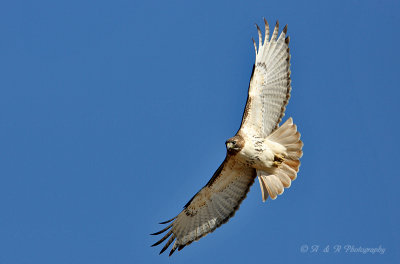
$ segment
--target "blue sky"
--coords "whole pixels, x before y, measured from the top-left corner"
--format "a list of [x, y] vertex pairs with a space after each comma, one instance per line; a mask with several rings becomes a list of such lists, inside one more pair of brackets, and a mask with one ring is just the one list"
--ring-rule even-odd
[[[394, 263], [400, 260], [398, 173], [399, 90], [398, 82], [400, 5], [398, 1], [350, 1], [6, 1], [0, 3], [0, 175], [0, 263], [219, 263]], [[254, 184], [236, 216], [216, 231], [171, 257], [157, 255], [161, 248], [150, 248], [157, 238], [148, 235], [161, 229], [157, 223], [175, 216], [192, 196], [206, 183], [225, 157], [225, 140], [234, 135], [240, 124], [254, 57], [251, 37], [257, 37], [254, 23], [262, 23], [263, 16], [272, 24], [278, 19], [282, 25], [288, 24], [292, 61], [292, 95], [285, 117], [292, 116], [300, 131], [305, 145], [300, 172], [292, 187], [276, 200], [262, 203], [258, 183]], [[345, 252], [344, 246], [368, 248], [385, 247], [385, 254]], [[341, 252], [333, 252], [334, 246], [342, 246]], [[319, 251], [311, 253], [312, 246], [319, 246]]]

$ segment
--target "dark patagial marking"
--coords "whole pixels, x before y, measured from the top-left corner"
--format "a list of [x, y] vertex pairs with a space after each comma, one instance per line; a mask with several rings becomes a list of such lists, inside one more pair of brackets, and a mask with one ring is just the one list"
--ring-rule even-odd
[[[248, 115], [249, 110], [251, 105], [251, 99], [248, 93], [246, 104], [242, 118], [242, 122], [240, 127], [242, 127], [242, 126], [244, 123]], [[255, 64], [254, 64], [252, 69], [251, 78], [250, 76], [250, 81], [248, 89], [248, 92], [250, 88], [250, 84], [254, 74], [255, 68]], [[240, 131], [240, 128], [239, 129]]]
[[206, 186], [211, 186], [213, 183], [221, 173], [227, 161], [227, 156], [224, 161], [215, 172], [212, 177], [207, 183]]
[[[210, 180], [207, 183], [203, 188], [207, 186], [211, 186], [213, 183], [221, 173], [226, 163], [227, 159], [227, 156], [225, 159], [219, 167], [214, 173]], [[185, 204], [184, 209], [186, 209], [188, 207], [195, 197], [201, 190], [200, 190]]]

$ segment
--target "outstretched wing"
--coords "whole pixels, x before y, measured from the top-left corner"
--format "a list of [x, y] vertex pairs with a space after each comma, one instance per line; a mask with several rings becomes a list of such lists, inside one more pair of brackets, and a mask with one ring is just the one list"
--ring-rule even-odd
[[264, 18], [265, 26], [265, 37], [263, 42], [262, 38], [262, 34], [260, 29], [257, 24], [259, 39], [258, 51], [256, 44], [253, 39], [256, 54], [256, 58], [250, 82], [247, 101], [240, 130], [242, 130], [246, 135], [267, 136], [278, 127], [283, 115], [290, 96], [291, 87], [290, 70], [289, 37], [286, 37], [287, 29], [286, 25], [283, 30], [278, 39], [279, 22], [276, 23], [271, 39], [269, 39], [269, 25]]
[[161, 224], [171, 223], [167, 227], [160, 231], [151, 235], [157, 235], [167, 231], [164, 237], [152, 246], [158, 245], [167, 239], [168, 240], [162, 249], [160, 253], [164, 252], [174, 241], [174, 243], [169, 255], [172, 255], [176, 249], [180, 250], [191, 243], [212, 232], [218, 227], [228, 221], [235, 213], [246, 196], [256, 176], [255, 169], [243, 166], [237, 163], [234, 157], [228, 156], [207, 184], [187, 203], [182, 212], [172, 219]]

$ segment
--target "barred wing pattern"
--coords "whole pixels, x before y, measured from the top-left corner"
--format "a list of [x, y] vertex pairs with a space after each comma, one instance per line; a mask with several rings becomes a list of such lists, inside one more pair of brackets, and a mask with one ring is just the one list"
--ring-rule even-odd
[[253, 38], [256, 55], [256, 58], [251, 79], [248, 93], [248, 97], [242, 121], [241, 130], [248, 135], [261, 136], [266, 137], [277, 128], [284, 114], [285, 109], [290, 97], [291, 86], [290, 71], [289, 37], [286, 37], [287, 29], [286, 25], [278, 39], [279, 22], [276, 23], [271, 39], [269, 39], [269, 25], [264, 18], [265, 26], [265, 33], [264, 42], [262, 39], [262, 34], [260, 29], [257, 24], [259, 39], [258, 48]]
[[[221, 165], [207, 184], [187, 203], [182, 212], [170, 220], [161, 224], [170, 224], [162, 230], [151, 235], [166, 234], [157, 242], [153, 246], [166, 242], [160, 253], [163, 253], [172, 243], [171, 256], [176, 249], [180, 250], [191, 243], [212, 232], [221, 225], [228, 221], [235, 213], [246, 196], [257, 174], [255, 169], [236, 162], [236, 158], [228, 155]], [[257, 27], [259, 38], [258, 50], [254, 41], [256, 57], [248, 93], [248, 97], [241, 126], [238, 132], [247, 137], [264, 138], [277, 129], [282, 118], [290, 96], [290, 58], [288, 44], [290, 39], [286, 36], [287, 26], [283, 30], [278, 39], [279, 23], [275, 26], [271, 39], [269, 39], [269, 26], [265, 19], [265, 38], [263, 42], [261, 30]]]
[[165, 224], [172, 222], [167, 227], [160, 231], [151, 235], [158, 235], [162, 233], [167, 232], [164, 237], [152, 246], [158, 245], [167, 239], [168, 240], [159, 254], [163, 253], [174, 241], [170, 254], [171, 256], [176, 249], [180, 250], [191, 243], [212, 232], [218, 227], [228, 221], [235, 213], [246, 196], [256, 176], [255, 169], [238, 164], [233, 157], [228, 156], [210, 180], [187, 204], [182, 212], [172, 219], [161, 224]]

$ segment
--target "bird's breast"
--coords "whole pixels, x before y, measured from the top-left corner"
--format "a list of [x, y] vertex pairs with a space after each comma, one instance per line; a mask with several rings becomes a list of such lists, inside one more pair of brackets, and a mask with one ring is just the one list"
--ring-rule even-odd
[[268, 139], [260, 138], [256, 137], [252, 137], [245, 141], [246, 142], [242, 150], [238, 154], [238, 158], [245, 164], [254, 168], [259, 169], [264, 169], [271, 168], [274, 160], [275, 152], [273, 147], [270, 143]]

